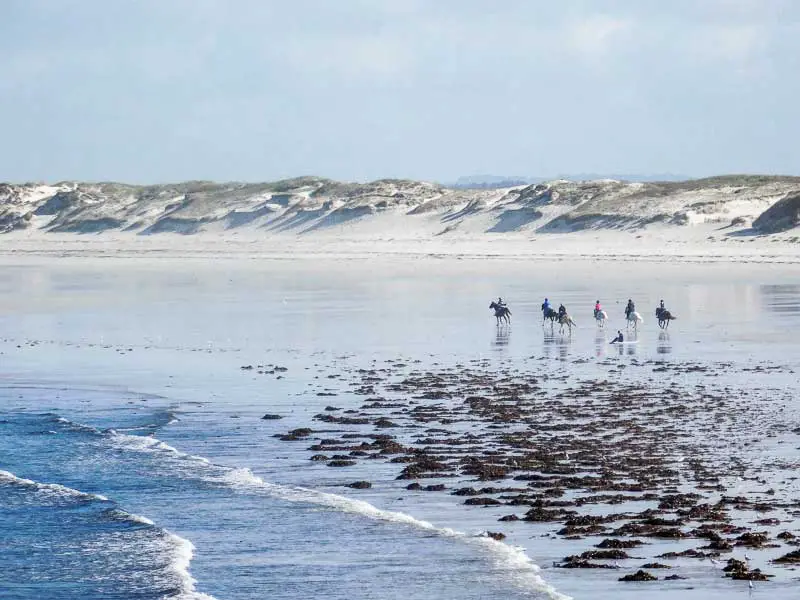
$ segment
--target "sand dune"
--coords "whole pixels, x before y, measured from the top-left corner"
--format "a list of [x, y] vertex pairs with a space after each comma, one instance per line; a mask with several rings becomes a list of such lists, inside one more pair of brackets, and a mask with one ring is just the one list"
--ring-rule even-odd
[[109, 251], [108, 243], [124, 248], [244, 252], [255, 243], [262, 252], [317, 252], [520, 256], [659, 257], [701, 256], [731, 258], [746, 256], [793, 262], [798, 261], [800, 177], [728, 176], [678, 182], [558, 181], [496, 189], [454, 189], [433, 183], [403, 180], [381, 180], [368, 183], [343, 183], [312, 176], [267, 183], [228, 183], [194, 182], [145, 186], [112, 183], [0, 184], [0, 232], [0, 252], [45, 252], [59, 248]]

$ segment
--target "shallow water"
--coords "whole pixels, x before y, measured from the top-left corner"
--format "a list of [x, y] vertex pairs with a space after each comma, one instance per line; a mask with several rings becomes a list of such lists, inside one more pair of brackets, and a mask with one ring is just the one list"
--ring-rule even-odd
[[[272, 435], [306, 425], [331, 399], [316, 393], [337, 383], [327, 375], [398, 358], [425, 369], [479, 358], [529, 369], [552, 369], [559, 365], [584, 377], [609, 377], [609, 365], [649, 359], [706, 364], [783, 365], [786, 371], [757, 375], [736, 370], [730, 384], [794, 391], [799, 346], [793, 333], [800, 322], [800, 284], [792, 267], [627, 266], [453, 261], [388, 261], [349, 264], [194, 262], [147, 265], [114, 261], [28, 264], [9, 269], [4, 283], [0, 447], [0, 585], [15, 598], [157, 598], [166, 596], [232, 598], [429, 598], [548, 597], [562, 593], [579, 598], [615, 598], [621, 596], [725, 598], [742, 585], [720, 578], [710, 565], [686, 565], [690, 581], [624, 586], [606, 574], [551, 569], [550, 563], [572, 551], [533, 532], [509, 531], [508, 545], [475, 536], [499, 528], [493, 511], [460, 506], [446, 494], [409, 495], [386, 463], [342, 472], [308, 461], [307, 444], [279, 442]], [[554, 304], [563, 301], [580, 326], [569, 336], [542, 326], [538, 307], [546, 294]], [[610, 346], [628, 296], [645, 319], [631, 345]], [[496, 327], [487, 304], [501, 294], [513, 310], [511, 327]], [[652, 311], [661, 297], [678, 317], [665, 333], [657, 328]], [[598, 296], [612, 319], [602, 331], [591, 320], [591, 309]], [[267, 378], [240, 366], [260, 363], [283, 366], [288, 370]], [[792, 597], [792, 583], [769, 582], [769, 597]], [[371, 490], [351, 490], [343, 484], [362, 478], [374, 482]], [[336, 406], [358, 406], [362, 400], [339, 394]], [[283, 414], [281, 421], [260, 421], [265, 411]]]

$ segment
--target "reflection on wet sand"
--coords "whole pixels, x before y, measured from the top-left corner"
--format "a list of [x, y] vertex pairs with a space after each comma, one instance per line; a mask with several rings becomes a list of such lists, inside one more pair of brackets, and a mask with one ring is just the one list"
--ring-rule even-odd
[[506, 326], [499, 326], [496, 331], [496, 335], [491, 345], [496, 348], [501, 348], [507, 346], [509, 342], [510, 334], [510, 327]]
[[785, 314], [800, 314], [800, 285], [794, 284], [778, 284], [776, 285], [761, 285], [760, 290], [763, 300], [764, 307], [768, 310], [776, 313]]
[[658, 338], [657, 353], [660, 354], [668, 354], [672, 353], [672, 345], [671, 345], [669, 333], [665, 331], [661, 331]]
[[598, 329], [595, 334], [595, 357], [600, 358], [605, 354], [607, 342], [605, 332], [603, 329]]
[[545, 331], [544, 336], [544, 355], [551, 359], [556, 351], [559, 358], [566, 358], [569, 353], [569, 347], [572, 341], [571, 337]]

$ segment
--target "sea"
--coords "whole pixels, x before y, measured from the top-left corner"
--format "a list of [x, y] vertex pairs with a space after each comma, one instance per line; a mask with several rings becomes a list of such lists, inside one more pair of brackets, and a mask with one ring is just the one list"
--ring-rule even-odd
[[[622, 584], [607, 574], [555, 568], [553, 562], [570, 552], [569, 543], [519, 527], [503, 528], [494, 512], [461, 504], [446, 493], [412, 494], [393, 465], [380, 461], [346, 470], [310, 461], [306, 442], [287, 442], [275, 437], [293, 428], [318, 427], [311, 419], [331, 403], [347, 410], [363, 402], [336, 382], [345, 373], [401, 361], [427, 371], [479, 360], [491, 368], [562, 372], [585, 378], [608, 378], [609, 367], [651, 361], [666, 364], [733, 365], [735, 386], [795, 394], [800, 363], [800, 273], [795, 265], [478, 260], [374, 258], [344, 260], [150, 259], [6, 259], [0, 295], [0, 597], [6, 599], [300, 599], [663, 598], [796, 597], [797, 582], [791, 574], [753, 586], [727, 579], [711, 564], [686, 566], [686, 581]], [[542, 324], [540, 306], [546, 296], [555, 307], [562, 302], [579, 325], [571, 334]], [[488, 304], [500, 295], [513, 311], [511, 325], [497, 325]], [[666, 331], [658, 328], [653, 311], [662, 298], [677, 317]], [[635, 332], [627, 331], [622, 311], [630, 297], [644, 319]], [[610, 316], [604, 328], [595, 324], [591, 310], [598, 299]], [[782, 367], [768, 375], [751, 375], [753, 366]], [[351, 489], [347, 484], [361, 479], [372, 482], [370, 489]], [[609, 344], [619, 329], [631, 344]], [[486, 537], [486, 531], [505, 531], [503, 542]], [[772, 447], [775, 453], [797, 454], [796, 448]]]

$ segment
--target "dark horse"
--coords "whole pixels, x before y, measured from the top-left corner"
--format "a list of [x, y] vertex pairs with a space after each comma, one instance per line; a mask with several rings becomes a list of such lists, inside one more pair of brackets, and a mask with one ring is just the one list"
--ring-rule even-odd
[[511, 311], [509, 310], [507, 306], [502, 306], [497, 303], [493, 301], [489, 306], [489, 308], [494, 310], [497, 321], [497, 325], [499, 325], [504, 321], [508, 324], [510, 324]]
[[543, 314], [543, 326], [548, 319], [549, 319], [551, 323], [551, 329], [553, 325], [559, 318], [558, 312], [551, 307], [545, 309], [543, 304], [542, 310]]
[[669, 310], [658, 307], [655, 312], [655, 314], [658, 319], [658, 324], [660, 328], [664, 329], [668, 328], [670, 321], [677, 318], [671, 314]]

